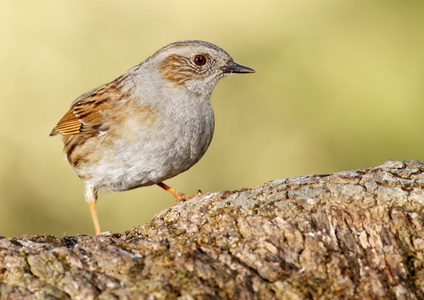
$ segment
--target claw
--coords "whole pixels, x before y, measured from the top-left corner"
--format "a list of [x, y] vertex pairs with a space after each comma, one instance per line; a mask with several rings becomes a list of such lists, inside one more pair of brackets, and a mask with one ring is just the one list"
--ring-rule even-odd
[[175, 189], [174, 189], [167, 185], [162, 182], [156, 184], [161, 187], [170, 193], [175, 197], [175, 201], [174, 205], [180, 204], [181, 203], [198, 196], [202, 195], [202, 194], [201, 190], [199, 190], [194, 194], [190, 196], [183, 193]]

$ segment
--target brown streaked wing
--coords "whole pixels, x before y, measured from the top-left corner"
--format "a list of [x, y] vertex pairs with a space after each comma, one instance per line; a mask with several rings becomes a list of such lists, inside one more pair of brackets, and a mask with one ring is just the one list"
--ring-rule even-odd
[[[52, 132], [52, 135], [59, 133], [63, 135], [73, 135], [82, 133], [87, 134], [97, 134], [101, 130], [107, 129], [103, 125], [103, 116], [102, 112], [111, 108], [112, 104], [112, 98], [116, 97], [116, 88], [112, 85], [108, 84], [92, 90], [82, 95], [74, 101], [71, 108], [63, 117]], [[115, 90], [114, 92], [110, 92], [109, 88]]]
[[73, 113], [74, 109], [72, 108], [71, 108], [58, 123], [55, 128], [52, 132], [52, 134], [55, 134], [60, 133], [64, 135], [69, 135], [76, 134], [80, 133], [80, 129], [82, 125], [82, 123], [80, 123], [78, 118]]

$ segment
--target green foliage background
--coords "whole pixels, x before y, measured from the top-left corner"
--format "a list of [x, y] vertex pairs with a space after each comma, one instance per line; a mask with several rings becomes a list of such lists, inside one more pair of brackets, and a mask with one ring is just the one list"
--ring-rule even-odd
[[[0, 235], [43, 234], [62, 235], [93, 232], [89, 211], [83, 197], [84, 184], [73, 173], [64, 159], [60, 138], [47, 135], [68, 108], [72, 100], [87, 90], [112, 80], [168, 43], [184, 39], [200, 39], [214, 43], [228, 51], [236, 61], [256, 69], [257, 74], [233, 76], [220, 82], [214, 92], [212, 100], [216, 116], [216, 132], [211, 147], [203, 159], [189, 171], [166, 182], [183, 192], [231, 190], [258, 185], [273, 179], [315, 173], [324, 173], [379, 165], [389, 159], [424, 159], [424, 141], [422, 137], [424, 104], [424, 1], [347, 1], [325, 0], [214, 1], [78, 0], [55, 1], [51, 0], [21, 1], [0, 0]], [[120, 232], [146, 222], [155, 214], [173, 204], [173, 198], [156, 186], [126, 192], [101, 195], [98, 206], [102, 230]]]

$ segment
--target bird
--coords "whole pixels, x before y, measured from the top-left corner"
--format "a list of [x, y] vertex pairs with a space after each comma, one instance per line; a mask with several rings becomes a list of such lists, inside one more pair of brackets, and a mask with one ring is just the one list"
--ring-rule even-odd
[[102, 234], [98, 217], [96, 206], [99, 191], [125, 191], [149, 185], [158, 185], [173, 195], [177, 204], [193, 197], [172, 188], [163, 182], [187, 170], [199, 161], [210, 145], [214, 131], [214, 113], [210, 101], [212, 92], [219, 80], [225, 76], [236, 73], [255, 73], [253, 69], [235, 62], [225, 50], [211, 43], [197, 40], [184, 40], [174, 42], [159, 49], [155, 53], [114, 80], [84, 93], [73, 101], [69, 110], [60, 120], [51, 132], [50, 136], [61, 135], [67, 160], [73, 170], [85, 183], [85, 199], [89, 206], [96, 235]]

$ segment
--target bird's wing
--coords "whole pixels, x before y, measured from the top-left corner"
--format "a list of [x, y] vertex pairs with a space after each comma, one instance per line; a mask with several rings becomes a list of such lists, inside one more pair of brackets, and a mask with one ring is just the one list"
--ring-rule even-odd
[[119, 92], [119, 88], [115, 81], [89, 91], [74, 100], [69, 111], [65, 114], [52, 131], [50, 135], [55, 135], [59, 133], [65, 135], [85, 134], [94, 135], [107, 130], [107, 126], [105, 120], [108, 111], [112, 110], [117, 97], [120, 97]]

